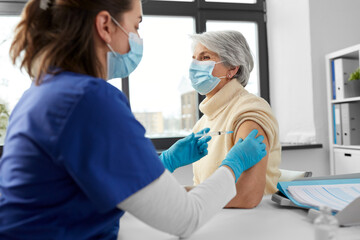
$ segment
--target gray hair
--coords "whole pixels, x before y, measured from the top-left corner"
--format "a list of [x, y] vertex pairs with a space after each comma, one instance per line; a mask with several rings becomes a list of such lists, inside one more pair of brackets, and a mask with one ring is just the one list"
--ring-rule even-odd
[[240, 32], [236, 31], [229, 30], [227, 31], [220, 31], [206, 32], [199, 34], [189, 35], [193, 41], [193, 50], [198, 43], [201, 44], [211, 51], [216, 53], [220, 58], [224, 65], [228, 67], [235, 67], [239, 66], [239, 70], [234, 76], [240, 83], [244, 88], [247, 84], [250, 76], [250, 73], [254, 67], [254, 63], [249, 46], [245, 38]]

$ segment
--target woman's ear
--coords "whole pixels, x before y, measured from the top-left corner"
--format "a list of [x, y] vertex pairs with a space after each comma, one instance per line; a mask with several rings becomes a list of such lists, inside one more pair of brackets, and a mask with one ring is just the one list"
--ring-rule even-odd
[[237, 72], [238, 72], [239, 68], [239, 66], [235, 66], [237, 67], [232, 67], [228, 70], [227, 74], [227, 78], [230, 79], [232, 79]]
[[105, 43], [111, 43], [111, 34], [114, 30], [115, 26], [112, 23], [111, 15], [106, 11], [100, 11], [95, 18], [95, 28], [98, 35]]

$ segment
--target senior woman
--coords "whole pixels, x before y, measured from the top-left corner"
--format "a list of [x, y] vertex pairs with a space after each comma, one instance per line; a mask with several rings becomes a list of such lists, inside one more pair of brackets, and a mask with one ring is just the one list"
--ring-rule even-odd
[[270, 194], [275, 192], [280, 173], [278, 167], [281, 160], [281, 147], [279, 141], [278, 124], [268, 103], [263, 99], [248, 92], [245, 88], [254, 65], [252, 56], [247, 41], [239, 31], [217, 31], [192, 35], [193, 45], [193, 61], [190, 67], [190, 79], [195, 90], [206, 97], [200, 104], [199, 108], [203, 115], [193, 128], [195, 132], [205, 127], [209, 127], [213, 131], [222, 130], [233, 131], [233, 134], [219, 136], [210, 140], [208, 148], [208, 155], [197, 162], [193, 164], [194, 180], [194, 185], [198, 185], [214, 173], [220, 165], [221, 161], [240, 138], [244, 139], [252, 129], [257, 129], [265, 138], [267, 154], [261, 161], [252, 168], [242, 174], [236, 184], [237, 194], [225, 207], [240, 208], [252, 208], [258, 205], [264, 194]]

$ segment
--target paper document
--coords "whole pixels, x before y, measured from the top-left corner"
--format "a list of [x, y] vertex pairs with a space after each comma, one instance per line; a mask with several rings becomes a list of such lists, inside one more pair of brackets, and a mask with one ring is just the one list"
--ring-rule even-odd
[[328, 206], [335, 211], [340, 211], [344, 208], [351, 202], [360, 196], [360, 183], [354, 183], [350, 184], [345, 184], [323, 185], [304, 185], [288, 186], [288, 191], [295, 200], [302, 204], [309, 206], [318, 207], [322, 205]]

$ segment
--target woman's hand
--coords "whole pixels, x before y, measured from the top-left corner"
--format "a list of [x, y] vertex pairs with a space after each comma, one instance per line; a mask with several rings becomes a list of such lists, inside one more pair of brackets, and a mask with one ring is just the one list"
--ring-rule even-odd
[[[207, 151], [208, 146], [207, 142], [211, 140], [211, 136], [199, 137], [195, 137], [194, 132], [186, 137], [178, 141], [167, 150], [163, 152], [160, 156], [160, 158], [164, 165], [166, 169], [167, 169], [171, 172], [178, 168], [192, 163], [197, 161], [208, 154], [208, 149]], [[211, 130], [209, 128], [205, 128], [196, 134], [207, 133]]]

